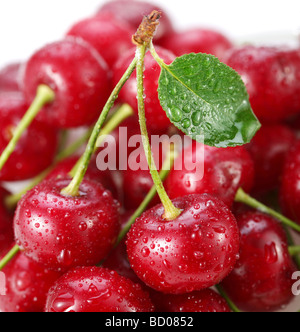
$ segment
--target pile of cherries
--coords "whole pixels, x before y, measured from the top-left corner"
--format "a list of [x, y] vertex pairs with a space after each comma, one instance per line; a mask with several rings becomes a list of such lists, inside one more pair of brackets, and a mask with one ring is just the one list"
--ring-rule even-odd
[[[71, 182], [69, 173], [79, 157], [75, 155], [59, 164], [43, 181], [25, 194], [19, 202], [15, 211], [8, 208], [6, 203], [10, 193], [2, 187], [0, 191], [0, 251], [2, 258], [16, 245], [21, 249], [2, 270], [6, 277], [6, 295], [0, 295], [0, 311], [11, 312], [229, 312], [228, 298], [242, 311], [276, 311], [289, 304], [294, 298], [292, 292], [293, 274], [298, 268], [289, 251], [291, 240], [282, 225], [274, 218], [235, 202], [236, 193], [241, 188], [251, 195], [277, 207], [288, 217], [300, 224], [300, 145], [298, 141], [300, 112], [300, 48], [243, 46], [237, 47], [225, 36], [218, 32], [202, 28], [180, 32], [176, 31], [167, 14], [163, 12], [154, 42], [158, 54], [167, 63], [184, 54], [201, 52], [215, 55], [241, 75], [247, 87], [254, 112], [262, 123], [262, 128], [248, 146], [222, 149], [192, 142], [178, 158], [193, 158], [198, 149], [204, 149], [204, 178], [199, 181], [196, 173], [184, 167], [180, 170], [172, 169], [165, 183], [167, 192], [174, 205], [182, 213], [174, 220], [165, 220], [164, 209], [157, 196], [148, 208], [135, 222], [124, 241], [115, 245], [121, 230], [152, 188], [152, 179], [148, 170], [99, 171], [93, 158], [81, 184], [79, 197], [62, 196], [61, 190]], [[55, 99], [44, 107], [24, 133], [0, 173], [0, 181], [5, 182], [27, 180], [36, 176], [53, 164], [60, 147], [61, 133], [69, 129], [94, 125], [111, 92], [132, 61], [136, 50], [130, 39], [142, 21], [142, 17], [158, 7], [143, 1], [117, 0], [105, 3], [96, 15], [76, 23], [60, 41], [49, 44], [34, 53], [26, 63], [9, 65], [0, 71], [0, 152], [4, 151], [19, 123], [33, 100], [40, 85], [46, 85], [54, 91]], [[178, 134], [160, 105], [157, 92], [160, 67], [148, 53], [145, 59], [145, 102], [147, 123], [149, 134]], [[136, 77], [135, 72], [119, 94], [118, 104], [127, 103], [138, 113]], [[138, 115], [133, 115], [122, 123], [130, 137], [140, 133]], [[123, 139], [117, 128], [113, 133], [118, 146]], [[212, 288], [217, 285], [226, 294], [225, 299]], [[153, 153], [160, 153], [160, 148], [153, 145]]]

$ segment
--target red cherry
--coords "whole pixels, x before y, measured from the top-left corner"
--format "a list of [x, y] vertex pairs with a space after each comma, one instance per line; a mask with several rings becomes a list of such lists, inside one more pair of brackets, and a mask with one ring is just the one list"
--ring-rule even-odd
[[99, 15], [98, 16], [85, 19], [74, 25], [67, 34], [67, 36], [79, 37], [87, 42], [97, 50], [99, 54], [103, 57], [109, 66], [112, 67], [121, 55], [128, 50], [132, 48], [132, 36], [135, 31], [131, 27], [126, 25], [126, 23], [117, 21], [113, 16]]
[[255, 171], [254, 192], [259, 193], [264, 193], [274, 189], [279, 186], [283, 170], [285, 160], [288, 153], [296, 141], [296, 138], [294, 134], [288, 127], [281, 125], [264, 125], [252, 140], [250, 144], [246, 146], [247, 149], [250, 153], [254, 162]]
[[300, 223], [300, 180], [299, 176], [300, 172], [300, 142], [297, 142], [288, 155], [284, 168], [281, 186], [280, 200], [282, 209], [285, 215], [297, 222]]
[[108, 79], [108, 75], [107, 66], [99, 54], [86, 43], [70, 37], [68, 39], [47, 45], [33, 55], [29, 60], [26, 65], [23, 84], [23, 89], [28, 102], [32, 102], [36, 94], [38, 85], [47, 84], [55, 93], [55, 100], [44, 108], [38, 116], [42, 121], [57, 127], [69, 128], [92, 124], [97, 119], [110, 93], [110, 83]]
[[157, 292], [151, 292], [151, 298], [158, 312], [181, 312], [214, 313], [218, 312], [221, 313], [227, 313], [231, 311], [226, 302], [219, 294], [214, 291], [210, 289], [205, 290], [191, 293], [187, 294], [178, 295], [162, 294]]
[[162, 16], [160, 20], [160, 24], [159, 28], [155, 37], [155, 42], [159, 41], [163, 37], [167, 36], [173, 29], [172, 23], [170, 19], [163, 9], [158, 6], [148, 2], [144, 1], [120, 0], [106, 2], [101, 8], [98, 13], [99, 15], [108, 14], [112, 14], [117, 18], [126, 22], [136, 31], [142, 22], [143, 16], [148, 15], [154, 10], [162, 11]]
[[[0, 181], [16, 181], [29, 179], [40, 173], [52, 163], [57, 151], [58, 143], [58, 132], [47, 125], [36, 121], [34, 121], [22, 136], [13, 152], [0, 173]], [[0, 154], [4, 151], [12, 137], [14, 129], [17, 126], [27, 110], [28, 106], [21, 93], [6, 93], [0, 95], [0, 115], [1, 119], [0, 132]]]
[[46, 312], [153, 312], [154, 308], [147, 293], [143, 290], [139, 284], [135, 284], [130, 280], [120, 276], [115, 272], [106, 269], [94, 267], [82, 267], [69, 272], [59, 279], [49, 293], [46, 306]]
[[[229, 148], [224, 149], [211, 147], [198, 143], [194, 143], [183, 151], [181, 157], [183, 167], [179, 170], [175, 168], [172, 170], [166, 182], [167, 191], [170, 197], [174, 198], [190, 194], [201, 194], [206, 193], [214, 195], [224, 201], [227, 205], [231, 207], [235, 198], [237, 190], [241, 187], [248, 192], [251, 190], [253, 184], [254, 170], [253, 162], [248, 152], [243, 147]], [[197, 155], [199, 170], [188, 171], [185, 166], [187, 160], [196, 160]], [[204, 167], [204, 178], [199, 180], [198, 172]], [[200, 153], [204, 147], [204, 155]]]
[[291, 289], [293, 284], [292, 275], [297, 269], [289, 254], [286, 236], [285, 232], [277, 221], [270, 217], [261, 213], [255, 212], [248, 212], [238, 216], [238, 223], [241, 233], [241, 242], [240, 257], [232, 273], [224, 280], [222, 284], [225, 290], [231, 299], [241, 310], [250, 311], [273, 311], [288, 303], [292, 300], [293, 296]]
[[0, 255], [7, 250], [13, 241], [14, 237], [13, 232], [13, 212], [8, 210], [6, 206], [5, 205], [5, 199], [8, 195], [9, 197], [9, 192], [3, 188], [1, 186], [0, 189]]
[[300, 108], [300, 101], [298, 97], [300, 93], [300, 50], [287, 50], [279, 48], [246, 46], [234, 49], [226, 55], [226, 63], [238, 72], [242, 77], [248, 90], [252, 107], [255, 113], [262, 122], [269, 122], [280, 121], [287, 118], [291, 115], [298, 113]]
[[61, 194], [61, 190], [69, 184], [70, 180], [60, 179], [51, 179], [42, 183], [25, 195], [19, 203], [16, 212], [14, 222], [15, 235], [17, 243], [27, 256], [51, 269], [64, 271], [82, 265], [94, 265], [100, 262], [112, 249], [120, 230], [117, 202], [113, 200], [111, 193], [107, 191], [98, 183], [85, 179], [80, 186], [80, 197], [66, 197]]
[[196, 53], [202, 53], [211, 54], [221, 59], [223, 58], [225, 52], [233, 46], [232, 42], [229, 39], [219, 32], [207, 29], [199, 28], [180, 32], [174, 32], [170, 34], [161, 42], [161, 46], [172, 51], [175, 55], [180, 56], [185, 54]]
[[15, 63], [7, 66], [0, 70], [0, 93], [5, 92], [16, 92], [20, 90], [20, 77], [21, 69], [22, 65], [19, 63]]
[[182, 294], [211, 287], [217, 284], [231, 272], [235, 264], [239, 249], [239, 232], [235, 218], [223, 202], [209, 195], [190, 195], [173, 200], [173, 204], [183, 212], [176, 220], [168, 221], [163, 218], [164, 210], [162, 205], [157, 206], [143, 214], [135, 223], [128, 234], [127, 245], [128, 256], [132, 268], [140, 279], [148, 286], [163, 293]]
[[6, 296], [0, 296], [0, 310], [4, 312], [43, 312], [45, 307], [47, 294], [50, 288], [61, 275], [60, 273], [49, 270], [27, 258], [24, 254], [20, 253], [2, 270], [6, 277]]
[[[100, 171], [97, 167], [95, 158], [92, 158], [89, 164], [89, 166], [85, 175], [85, 178], [101, 183], [105, 189], [108, 189], [113, 195], [116, 199], [118, 196], [118, 190], [115, 184], [110, 171], [109, 170], [105, 171]], [[64, 178], [64, 179], [68, 177], [70, 172], [76, 164], [79, 158], [78, 156], [74, 156], [66, 159], [59, 163], [51, 172], [47, 177], [47, 179], [54, 178], [59, 179]]]
[[[159, 101], [157, 89], [158, 89], [158, 83], [161, 71], [160, 67], [158, 64], [148, 52], [145, 58], [144, 86], [145, 90], [145, 107], [146, 111], [147, 125], [150, 131], [156, 133], [165, 133], [171, 124], [165, 112], [162, 108]], [[127, 82], [119, 94], [120, 100], [129, 104], [138, 114], [137, 95], [136, 73], [134, 73]], [[123, 55], [116, 64], [113, 70], [113, 81], [115, 85], [118, 82], [132, 61], [135, 55], [135, 49], [132, 49]], [[157, 53], [168, 65], [176, 59], [174, 54], [162, 48], [157, 47]]]

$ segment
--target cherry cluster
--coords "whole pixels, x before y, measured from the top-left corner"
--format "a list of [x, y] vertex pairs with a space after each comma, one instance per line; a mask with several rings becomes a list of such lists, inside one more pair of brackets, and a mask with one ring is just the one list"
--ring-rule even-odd
[[[300, 48], [243, 46], [237, 48], [231, 40], [219, 32], [203, 28], [177, 32], [166, 12], [161, 11], [160, 25], [153, 41], [160, 58], [170, 65], [178, 56], [190, 53], [212, 54], [239, 73], [245, 83], [254, 112], [263, 126], [248, 145], [236, 147], [219, 148], [192, 141], [181, 152], [177, 159], [193, 159], [198, 150], [203, 150], [204, 177], [200, 181], [198, 174], [184, 166], [179, 170], [174, 167], [165, 176], [166, 193], [173, 211], [179, 211], [174, 218], [167, 217], [163, 194], [154, 190], [152, 177], [149, 170], [100, 171], [96, 165], [96, 141], [101, 139], [96, 129], [106, 123], [118, 147], [125, 138], [120, 136], [119, 127], [127, 128], [127, 140], [140, 133], [137, 76], [131, 63], [137, 52], [131, 38], [145, 15], [161, 8], [142, 1], [116, 0], [105, 3], [96, 14], [75, 24], [61, 40], [47, 45], [34, 53], [25, 63], [9, 65], [0, 71], [0, 179], [4, 184], [0, 189], [0, 268], [6, 277], [6, 295], [0, 296], [0, 310], [7, 312], [190, 312], [271, 311], [280, 310], [294, 299], [292, 292], [293, 274], [298, 270], [300, 249], [292, 239], [296, 231], [300, 232], [300, 156], [299, 129], [296, 124], [300, 115]], [[145, 53], [144, 99], [148, 133], [158, 135], [184, 135], [170, 121], [159, 101], [158, 90], [160, 67], [150, 53]], [[32, 185], [21, 193], [13, 195], [6, 191], [4, 183], [32, 179]], [[66, 147], [65, 138], [71, 128], [89, 128], [83, 138]], [[116, 101], [114, 116], [103, 119], [108, 101], [111, 107]], [[163, 154], [160, 146], [152, 146], [153, 155]], [[78, 148], [89, 141], [84, 154], [77, 154]], [[145, 154], [139, 162], [147, 167], [149, 162]], [[122, 82], [117, 94], [110, 94]]]

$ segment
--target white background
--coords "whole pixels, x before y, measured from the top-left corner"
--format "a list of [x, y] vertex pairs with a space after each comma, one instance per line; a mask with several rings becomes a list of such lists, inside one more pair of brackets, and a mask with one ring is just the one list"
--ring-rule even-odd
[[[164, 7], [176, 23], [178, 29], [195, 26], [208, 26], [217, 28], [224, 32], [237, 41], [252, 39], [253, 34], [256, 40], [259, 35], [264, 36], [271, 31], [281, 41], [300, 30], [300, 0], [253, 0], [249, 1], [241, 0], [158, 0], [152, 1]], [[53, 0], [49, 1], [41, 0], [1, 0], [0, 5], [0, 66], [16, 60], [25, 60], [37, 49], [47, 43], [60, 39], [74, 22], [94, 13], [105, 0]]]

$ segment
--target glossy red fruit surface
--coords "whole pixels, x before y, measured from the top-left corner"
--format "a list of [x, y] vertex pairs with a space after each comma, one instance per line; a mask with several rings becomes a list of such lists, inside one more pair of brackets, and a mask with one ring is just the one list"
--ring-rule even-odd
[[110, 192], [106, 191], [100, 184], [87, 179], [82, 182], [79, 197], [69, 197], [61, 195], [61, 190], [69, 184], [71, 180], [57, 179], [51, 179], [42, 183], [25, 195], [19, 203], [16, 212], [14, 222], [15, 235], [17, 243], [27, 256], [35, 261], [52, 269], [64, 271], [79, 266], [95, 265], [105, 258], [113, 247], [120, 230], [118, 204], [113, 198]]
[[225, 52], [233, 46], [232, 42], [224, 35], [217, 31], [201, 28], [193, 29], [181, 32], [175, 32], [169, 35], [165, 38], [161, 44], [163, 47], [173, 52], [177, 56], [181, 56], [186, 54], [195, 53], [202, 53], [211, 54], [221, 59], [223, 58]]
[[176, 295], [164, 294], [152, 292], [151, 294], [151, 298], [158, 312], [186, 312], [209, 313], [227, 313], [231, 311], [226, 302], [219, 294], [214, 291], [210, 289], [206, 289], [206, 290], [194, 292], [188, 294]]
[[153, 312], [154, 308], [147, 293], [143, 291], [140, 285], [134, 283], [128, 279], [120, 276], [115, 272], [106, 269], [94, 267], [90, 267], [82, 268], [82, 267], [69, 272], [59, 279], [49, 293], [46, 306], [46, 312]]
[[292, 300], [293, 296], [291, 289], [293, 284], [292, 275], [297, 269], [289, 254], [286, 235], [280, 224], [275, 220], [266, 215], [256, 212], [250, 212], [242, 214], [238, 218], [238, 224], [240, 228], [241, 236], [241, 242], [240, 257], [232, 273], [221, 283], [231, 299], [241, 310], [250, 311], [273, 311], [280, 308]]
[[251, 141], [246, 147], [250, 154], [254, 162], [255, 174], [254, 186], [253, 191], [256, 193], [264, 193], [277, 188], [279, 186], [286, 158], [289, 152], [296, 141], [296, 136], [287, 126], [281, 125], [264, 125]]
[[15, 63], [8, 65], [0, 70], [0, 93], [5, 92], [16, 92], [20, 90], [21, 70], [22, 65], [19, 63]]
[[69, 128], [92, 124], [98, 117], [111, 91], [111, 87], [108, 76], [107, 66], [101, 56], [92, 48], [87, 43], [70, 38], [47, 45], [35, 53], [27, 62], [24, 75], [23, 88], [27, 101], [31, 103], [35, 96], [37, 91], [37, 87], [41, 84], [48, 85], [55, 93], [55, 100], [44, 108], [38, 116], [39, 119], [51, 125], [62, 128]]
[[183, 211], [176, 220], [168, 221], [163, 218], [164, 210], [161, 204], [144, 213], [137, 220], [128, 234], [127, 245], [128, 256], [132, 268], [140, 279], [148, 286], [160, 292], [174, 294], [182, 294], [211, 287], [217, 284], [231, 272], [235, 264], [239, 249], [239, 232], [235, 218], [223, 202], [216, 198], [208, 195], [192, 195], [179, 198], [173, 201], [174, 205]]
[[[49, 126], [43, 123], [37, 121], [33, 121], [29, 128], [24, 132], [15, 149], [0, 172], [0, 181], [16, 181], [29, 179], [40, 173], [52, 163], [58, 148], [58, 132]], [[0, 95], [0, 115], [1, 119], [0, 130], [0, 153], [2, 153], [9, 143], [13, 135], [13, 132], [21, 120], [27, 110], [28, 106], [21, 93], [6, 93]]]
[[292, 115], [298, 113], [300, 108], [300, 100], [298, 97], [300, 93], [300, 50], [288, 50], [280, 48], [246, 46], [234, 49], [227, 54], [224, 61], [241, 75], [246, 85], [250, 98], [251, 105], [255, 113], [262, 122], [277, 122], [287, 118]]
[[[167, 192], [171, 198], [175, 198], [190, 194], [201, 194], [206, 193], [214, 195], [231, 207], [235, 198], [237, 190], [242, 186], [245, 191], [249, 192], [253, 186], [254, 170], [254, 165], [249, 153], [243, 147], [229, 148], [224, 149], [205, 146], [199, 143], [195, 143], [185, 149], [179, 158], [181, 158], [183, 167], [172, 170], [166, 182]], [[199, 167], [199, 170], [195, 166], [193, 171], [189, 171], [190, 167], [186, 167], [186, 161], [195, 161]], [[199, 172], [204, 169], [204, 175], [202, 179], [199, 179]], [[204, 154], [200, 152], [204, 147]]]
[[60, 273], [49, 270], [42, 266], [34, 262], [21, 253], [19, 253], [2, 271], [6, 277], [6, 295], [0, 295], [0, 310], [4, 312], [43, 312], [45, 307], [47, 294], [50, 288], [61, 275]]
[[105, 3], [100, 9], [98, 13], [99, 15], [108, 14], [112, 14], [116, 16], [116, 18], [120, 19], [130, 24], [132, 28], [136, 31], [141, 23], [144, 15], [148, 15], [154, 10], [162, 11], [162, 16], [160, 20], [160, 25], [154, 40], [157, 42], [163, 37], [167, 36], [171, 32], [173, 31], [173, 27], [172, 23], [170, 19], [166, 13], [161, 7], [151, 3], [144, 1], [120, 0], [115, 1], [110, 1]]
[[118, 58], [128, 50], [132, 48], [132, 36], [135, 31], [129, 26], [127, 26], [125, 22], [121, 22], [112, 16], [104, 15], [98, 15], [98, 16], [85, 19], [74, 25], [67, 34], [67, 36], [72, 36], [77, 38], [81, 38], [93, 46], [104, 59], [111, 68], [114, 65]]
[[[165, 133], [171, 124], [165, 112], [162, 108], [159, 101], [157, 89], [158, 89], [158, 83], [161, 71], [161, 69], [157, 62], [154, 60], [150, 53], [147, 53], [145, 60], [144, 85], [145, 91], [145, 108], [146, 112], [147, 126], [151, 132], [158, 133]], [[127, 103], [138, 113], [137, 97], [136, 71], [126, 83], [119, 95], [120, 101]], [[135, 54], [135, 49], [132, 49], [123, 55], [116, 64], [113, 70], [113, 81], [114, 85], [117, 84], [120, 79], [134, 58]], [[168, 64], [172, 63], [175, 59], [175, 55], [169, 51], [159, 47], [155, 48], [159, 56]]]
[[14, 238], [13, 231], [13, 211], [9, 211], [5, 205], [5, 198], [11, 194], [6, 190], [4, 188], [0, 187], [0, 254], [1, 256], [4, 251], [7, 251], [7, 249], [11, 244], [12, 243]]
[[[85, 178], [95, 181], [103, 185], [103, 187], [111, 192], [115, 198], [117, 198], [118, 192], [110, 171], [109, 170], [105, 171], [100, 171], [97, 167], [95, 158], [92, 158], [90, 162], [89, 166], [85, 175]], [[54, 178], [59, 179], [64, 178], [64, 179], [68, 177], [70, 172], [76, 164], [79, 158], [78, 156], [74, 156], [66, 159], [59, 163], [51, 172], [47, 177], [47, 179]]]
[[284, 168], [281, 185], [280, 200], [282, 209], [285, 215], [289, 217], [296, 222], [300, 223], [300, 168], [300, 142], [297, 142], [288, 155]]

